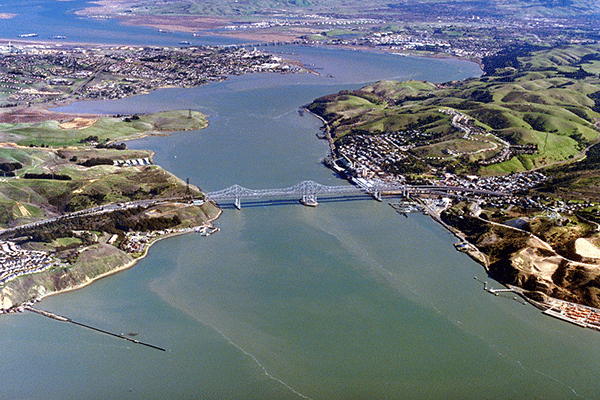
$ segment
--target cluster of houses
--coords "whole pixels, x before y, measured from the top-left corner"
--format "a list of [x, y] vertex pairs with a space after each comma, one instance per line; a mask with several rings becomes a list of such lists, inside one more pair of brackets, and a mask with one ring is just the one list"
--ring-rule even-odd
[[470, 189], [486, 190], [500, 192], [517, 193], [534, 187], [539, 185], [547, 179], [545, 175], [539, 172], [535, 171], [533, 172], [515, 173], [503, 176], [490, 176], [482, 177], [471, 175], [463, 176], [447, 173], [444, 176], [442, 183], [447, 186], [455, 186]]
[[339, 26], [375, 24], [382, 23], [385, 21], [375, 19], [367, 18], [345, 19], [347, 18], [334, 18], [326, 16], [316, 15], [306, 15], [302, 18], [300, 18], [296, 15], [290, 14], [291, 19], [286, 18], [284, 19], [275, 18], [251, 23], [242, 23], [234, 25], [225, 26], [224, 29], [231, 31], [253, 29], [267, 29], [277, 27], [304, 26], [330, 26], [334, 27]]
[[396, 163], [404, 161], [409, 157], [413, 157], [406, 152], [417, 143], [431, 139], [429, 134], [416, 130], [388, 133], [376, 135], [370, 134], [355, 134], [347, 136], [336, 144], [336, 149], [341, 158], [338, 161], [344, 169], [352, 169], [359, 172], [362, 177], [367, 178], [371, 178], [376, 177], [385, 181], [394, 181], [403, 180], [403, 178], [394, 173], [390, 166]]
[[121, 160], [114, 160], [114, 165], [124, 167], [129, 166], [146, 166], [153, 165], [152, 160], [148, 157], [144, 158], [133, 159]]
[[400, 49], [407, 50], [415, 50], [425, 48], [450, 48], [451, 44], [447, 40], [431, 37], [425, 35], [418, 37], [404, 33], [398, 33], [389, 31], [387, 32], [378, 32], [368, 36], [365, 40], [368, 44], [376, 46], [393, 46]]
[[40, 251], [35, 251], [25, 250], [11, 241], [0, 241], [0, 286], [10, 280], [26, 274], [30, 274], [42, 271], [54, 266], [58, 266], [60, 263], [52, 259], [47, 253]]
[[[0, 83], [9, 96], [7, 101], [21, 103], [48, 100], [49, 93], [61, 91], [57, 96], [72, 92], [85, 99], [92, 98], [106, 99], [119, 98], [162, 87], [172, 86], [183, 87], [193, 87], [212, 81], [221, 80], [230, 75], [238, 75], [254, 72], [293, 72], [301, 68], [286, 64], [278, 57], [254, 50], [239, 48], [216, 47], [154, 48], [147, 47], [73, 48], [62, 46], [42, 53], [29, 51], [9, 53], [0, 56]], [[19, 87], [24, 84], [35, 85], [36, 93], [28, 93]], [[68, 88], [74, 84], [78, 85], [76, 89]]]
[[[211, 81], [222, 80], [225, 76], [267, 71], [274, 72], [289, 72], [292, 68], [277, 57], [254, 50], [249, 50], [242, 48], [219, 48], [221, 49], [190, 47], [183, 49], [144, 48], [140, 50], [115, 53], [111, 53], [109, 63], [99, 58], [102, 54], [95, 55], [98, 63], [104, 63], [105, 70], [118, 79], [95, 80], [85, 87], [84, 92], [85, 98], [120, 98], [160, 87], [192, 87], [201, 85]], [[102, 68], [103, 64], [98, 65]]]
[[159, 238], [169, 235], [174, 235], [193, 232], [203, 232], [207, 227], [198, 227], [194, 228], [184, 228], [170, 229], [172, 228], [157, 231], [145, 232], [127, 232], [125, 239], [120, 246], [122, 250], [132, 254], [138, 254], [144, 252], [147, 246]]

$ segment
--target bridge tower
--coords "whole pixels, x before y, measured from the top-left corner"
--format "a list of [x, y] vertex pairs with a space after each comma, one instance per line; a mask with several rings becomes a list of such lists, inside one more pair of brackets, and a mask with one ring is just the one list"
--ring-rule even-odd
[[238, 185], [236, 185], [233, 187], [234, 191], [234, 197], [235, 195], [234, 203], [235, 207], [239, 210], [241, 210], [241, 190], [242, 188]]
[[306, 181], [301, 184], [302, 193], [301, 204], [311, 207], [315, 207], [318, 205], [316, 191], [317, 193], [317, 187], [315, 182], [311, 181]]

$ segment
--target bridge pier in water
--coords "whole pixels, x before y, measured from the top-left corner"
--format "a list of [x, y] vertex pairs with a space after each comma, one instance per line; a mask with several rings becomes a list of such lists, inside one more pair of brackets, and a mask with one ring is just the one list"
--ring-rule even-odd
[[376, 190], [372, 193], [372, 197], [376, 200], [380, 202], [382, 201], [382, 195], [381, 190]]
[[301, 200], [300, 201], [301, 204], [308, 207], [314, 207], [318, 206], [316, 195], [310, 194], [308, 195], [303, 195]]

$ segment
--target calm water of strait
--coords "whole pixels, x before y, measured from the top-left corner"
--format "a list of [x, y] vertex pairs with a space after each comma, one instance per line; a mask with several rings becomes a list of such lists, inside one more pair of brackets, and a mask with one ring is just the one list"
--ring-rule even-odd
[[[1, 356], [0, 393], [1, 398], [131, 398], [272, 399], [539, 398], [596, 398], [598, 385], [596, 373], [600, 364], [599, 335], [541, 315], [537, 310], [506, 297], [489, 296], [472, 277], [484, 275], [480, 266], [452, 248], [453, 236], [423, 215], [399, 216], [387, 204], [365, 200], [339, 203], [324, 202], [316, 209], [293, 205], [273, 207], [248, 207], [240, 211], [226, 210], [216, 224], [222, 231], [207, 238], [189, 234], [157, 243], [138, 266], [98, 282], [85, 289], [45, 299], [38, 306], [116, 332], [139, 332], [138, 338], [169, 349], [164, 353], [30, 314], [0, 317]], [[327, 78], [310, 75], [251, 75], [192, 90], [170, 89], [119, 101], [75, 103], [62, 111], [119, 113], [192, 107], [210, 115], [210, 128], [132, 142], [130, 147], [155, 149], [157, 163], [207, 190], [216, 190], [238, 183], [251, 188], [284, 187], [308, 178], [328, 185], [342, 183], [319, 163], [327, 147], [315, 138], [320, 122], [297, 113], [298, 107], [317, 97], [381, 78], [424, 79], [442, 81], [476, 75], [477, 68], [467, 63], [306, 48], [281, 49], [319, 68]]]

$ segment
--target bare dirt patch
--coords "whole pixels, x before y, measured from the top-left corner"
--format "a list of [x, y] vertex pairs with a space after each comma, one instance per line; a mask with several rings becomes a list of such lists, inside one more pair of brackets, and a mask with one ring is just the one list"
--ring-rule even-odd
[[36, 123], [50, 120], [63, 121], [73, 120], [77, 118], [90, 118], [95, 117], [90, 115], [80, 115], [52, 112], [44, 109], [34, 108], [16, 108], [0, 113], [0, 123]]
[[60, 129], [70, 129], [68, 130], [77, 129], [84, 129], [89, 127], [95, 124], [99, 120], [97, 119], [77, 117], [72, 120], [64, 122], [59, 124]]
[[17, 202], [16, 201], [15, 206], [16, 206], [23, 217], [31, 217], [31, 214], [21, 203]]
[[575, 243], [576, 252], [583, 257], [589, 258], [600, 259], [600, 249], [588, 240], [584, 238], [578, 238]]
[[[117, 18], [121, 20], [124, 25], [137, 26], [145, 26], [169, 32], [187, 32], [192, 33], [223, 28], [234, 23], [232, 20], [227, 18], [192, 16], [166, 16], [162, 15], [152, 16], [130, 16], [124, 17], [120, 14]], [[282, 32], [280, 29], [252, 29], [248, 30], [240, 30], [217, 32], [212, 32], [212, 34], [262, 42], [283, 42], [295, 40], [300, 36], [313, 32], [308, 30], [299, 29]]]
[[124, 18], [120, 16], [119, 17], [124, 25], [143, 26], [152, 27], [158, 29], [162, 29], [167, 31], [194, 32], [205, 30], [222, 28], [232, 22], [228, 19], [212, 17], [186, 16], [170, 16], [158, 15], [156, 16], [133, 16]]
[[110, 15], [117, 12], [127, 4], [127, 0], [97, 0], [99, 1], [90, 2], [94, 5], [85, 8], [82, 10], [76, 11], [75, 14], [83, 16], [91, 16], [106, 15]]

